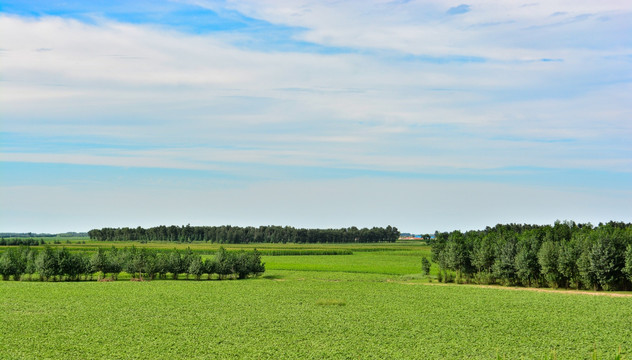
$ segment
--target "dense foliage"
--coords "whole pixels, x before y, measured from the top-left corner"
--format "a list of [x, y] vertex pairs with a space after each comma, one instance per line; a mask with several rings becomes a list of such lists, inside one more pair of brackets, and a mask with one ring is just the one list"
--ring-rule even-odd
[[309, 229], [275, 226], [246, 227], [230, 226], [192, 226], [188, 225], [180, 227], [172, 225], [173, 226], [159, 226], [146, 229], [141, 227], [133, 228], [112, 228], [94, 229], [88, 232], [89, 237], [94, 240], [105, 241], [158, 241], [184, 242], [203, 241], [207, 242], [236, 244], [245, 243], [355, 243], [395, 242], [399, 237], [398, 229], [389, 225], [385, 228], [374, 227], [370, 229], [366, 228], [359, 229], [355, 227], [336, 229]]
[[168, 252], [135, 247], [118, 249], [114, 247], [108, 250], [101, 248], [91, 254], [70, 252], [67, 248], [56, 249], [48, 246], [41, 251], [30, 247], [10, 248], [0, 255], [0, 275], [4, 281], [11, 279], [20, 280], [25, 278], [32, 279], [35, 273], [40, 280], [61, 280], [74, 281], [82, 279], [93, 279], [95, 272], [100, 279], [108, 276], [115, 280], [122, 271], [132, 274], [132, 278], [167, 279], [167, 274], [171, 274], [171, 279], [177, 279], [182, 274], [193, 277], [198, 280], [206, 273], [207, 278], [216, 273], [220, 279], [230, 277], [245, 278], [251, 275], [258, 275], [266, 271], [260, 254], [256, 249], [251, 252], [228, 252], [221, 247], [212, 258], [204, 260], [190, 249], [182, 252], [175, 249]]
[[611, 290], [632, 290], [632, 224], [611, 222], [594, 227], [590, 224], [577, 224], [571, 221], [561, 222], [557, 221], [553, 226], [521, 225], [516, 224], [500, 225], [480, 231], [436, 233], [432, 246], [433, 259], [441, 268], [439, 276], [443, 281], [473, 282], [486, 284], [495, 283], [510, 285], [562, 287]]

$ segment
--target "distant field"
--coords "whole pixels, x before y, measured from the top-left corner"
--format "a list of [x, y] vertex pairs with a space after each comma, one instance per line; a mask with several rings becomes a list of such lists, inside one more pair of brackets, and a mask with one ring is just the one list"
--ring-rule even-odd
[[[394, 243], [361, 243], [339, 244], [311, 244], [277, 243], [235, 244], [228, 244], [197, 242], [188, 243], [168, 242], [150, 242], [144, 243], [128, 241], [106, 242], [90, 240], [86, 238], [51, 238], [33, 238], [38, 240], [43, 239], [46, 245], [54, 247], [63, 247], [73, 251], [92, 252], [99, 248], [109, 248], [113, 246], [119, 248], [136, 246], [156, 250], [169, 250], [176, 249], [183, 250], [189, 248], [199, 254], [212, 254], [222, 246], [229, 251], [250, 250], [257, 248], [263, 255], [327, 254], [332, 255], [365, 252], [406, 251], [421, 251], [430, 254], [430, 247], [419, 241], [405, 241]], [[0, 252], [7, 248], [0, 245]], [[31, 246], [37, 248], [41, 248], [45, 245]]]
[[429, 253], [429, 250], [420, 250], [416, 251], [363, 252], [355, 253], [352, 255], [345, 255], [328, 257], [325, 262], [322, 256], [301, 256], [263, 257], [267, 269], [274, 270], [326, 271], [332, 271], [356, 273], [371, 273], [397, 275], [415, 274], [421, 272], [421, 253]]
[[[619, 298], [558, 293], [545, 293], [465, 286], [428, 286], [420, 271], [420, 258], [430, 250], [419, 244], [391, 244], [387, 251], [354, 251], [352, 255], [324, 256], [264, 256], [267, 270], [263, 277], [238, 281], [215, 281], [89, 282], [69, 282], [61, 283], [0, 281], [0, 358], [19, 359], [41, 358], [64, 359], [109, 358], [164, 359], [218, 358], [251, 359], [436, 359], [455, 358], [494, 359], [500, 358], [613, 359], [620, 348], [624, 358], [632, 357], [632, 297]], [[300, 248], [359, 248], [356, 244], [299, 246], [278, 244], [275, 249]], [[205, 248], [219, 245], [193, 244]], [[375, 248], [358, 246], [366, 250], [380, 250]]]

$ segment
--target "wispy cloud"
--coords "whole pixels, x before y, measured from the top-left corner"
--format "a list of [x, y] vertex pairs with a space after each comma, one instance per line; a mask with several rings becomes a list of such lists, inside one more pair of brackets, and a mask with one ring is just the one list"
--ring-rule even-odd
[[[11, 121], [4, 131], [48, 135], [96, 136], [143, 143], [147, 146], [192, 143], [200, 148], [232, 145], [254, 147], [260, 154], [256, 161], [271, 164], [277, 161], [273, 155], [266, 159], [264, 149], [279, 147], [316, 157], [338, 158], [343, 166], [381, 167], [398, 163], [400, 159], [411, 159], [401, 166], [430, 167], [426, 154], [433, 150], [432, 161], [455, 167], [490, 167], [489, 163], [504, 167], [516, 161], [525, 166], [540, 162], [541, 145], [532, 145], [531, 156], [489, 157], [487, 135], [535, 137], [536, 143], [543, 138], [566, 138], [591, 142], [591, 148], [597, 149], [630, 131], [629, 122], [620, 120], [621, 113], [611, 109], [624, 109], [626, 85], [611, 85], [606, 82], [596, 93], [594, 79], [587, 77], [587, 70], [604, 82], [611, 71], [600, 66], [587, 69], [581, 61], [573, 60], [570, 66], [551, 61], [507, 63], [448, 57], [444, 60], [399, 58], [356, 54], [341, 55], [257, 52], [233, 47], [212, 36], [190, 36], [117, 23], [105, 23], [99, 26], [55, 18], [25, 21], [18, 18], [3, 18], [9, 33], [22, 34], [11, 41], [11, 52], [4, 58], [7, 71], [5, 86], [12, 88], [4, 99], [5, 112], [15, 118], [29, 118], [29, 122]], [[553, 167], [568, 166], [564, 149], [550, 148], [546, 163]], [[427, 126], [435, 124], [455, 124], [460, 132], [428, 133]], [[356, 163], [350, 158], [342, 159], [350, 150], [371, 157], [376, 151], [384, 156]], [[459, 151], [457, 157], [450, 155], [456, 143], [471, 148], [472, 159]], [[391, 152], [394, 143], [407, 144], [406, 155]], [[33, 56], [33, 50], [45, 45], [57, 50]], [[594, 118], [610, 126], [595, 128]], [[25, 106], [36, 100], [38, 107]]]
[[[110, 2], [96, 6], [90, 2], [3, 2], [0, 12], [1, 119], [0, 166], [46, 164], [174, 171], [198, 171], [210, 177], [237, 179], [254, 187], [261, 182], [364, 178], [469, 180], [483, 182], [545, 186], [551, 170], [561, 171], [549, 185], [556, 188], [565, 182], [595, 192], [605, 176], [586, 183], [574, 180], [576, 174], [607, 173], [622, 190], [632, 171], [631, 123], [632, 63], [630, 38], [632, 7], [622, 2], [554, 1], [527, 6], [492, 1], [458, 5], [437, 1], [362, 2], [260, 1], [221, 2], [200, 0], [173, 2]], [[524, 168], [520, 175], [509, 175], [506, 169]]]
[[466, 13], [471, 11], [470, 5], [464, 4], [462, 4], [457, 6], [449, 8], [446, 13], [449, 15], [457, 15]]

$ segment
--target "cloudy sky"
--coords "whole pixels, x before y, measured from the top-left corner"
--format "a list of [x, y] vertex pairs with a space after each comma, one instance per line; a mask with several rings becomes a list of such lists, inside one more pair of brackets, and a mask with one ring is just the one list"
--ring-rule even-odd
[[475, 229], [508, 222], [545, 224], [567, 219], [581, 222], [632, 221], [632, 3], [624, 0], [474, 1], [465, 3], [445, 1], [176, 0], [166, 1], [3, 0], [0, 6], [0, 232], [46, 232], [85, 231], [106, 226], [205, 225], [290, 225], [300, 227], [394, 226], [412, 233]]

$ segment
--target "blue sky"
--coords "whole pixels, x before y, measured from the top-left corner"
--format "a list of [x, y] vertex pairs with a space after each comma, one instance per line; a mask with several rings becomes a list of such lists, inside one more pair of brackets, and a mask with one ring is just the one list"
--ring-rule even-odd
[[498, 223], [551, 223], [568, 218], [579, 222], [632, 221], [632, 5], [622, 1], [475, 2], [415, 1], [79, 1], [8, 1], [0, 6], [0, 231], [48, 232], [83, 231], [104, 226], [207, 225], [290, 225], [300, 227], [395, 226], [407, 232], [481, 228]]

